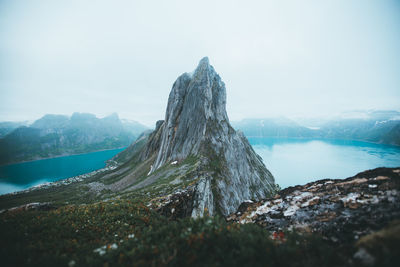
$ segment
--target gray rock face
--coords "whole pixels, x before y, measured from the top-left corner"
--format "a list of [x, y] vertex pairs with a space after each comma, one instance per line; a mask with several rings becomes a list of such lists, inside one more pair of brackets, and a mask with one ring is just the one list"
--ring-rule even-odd
[[117, 164], [118, 168], [96, 179], [106, 184], [108, 189], [117, 194], [138, 194], [150, 200], [149, 205], [163, 214], [174, 218], [191, 215], [193, 217], [218, 214], [227, 215], [236, 210], [243, 201], [251, 199], [258, 200], [268, 197], [275, 193], [277, 189], [272, 174], [267, 170], [260, 157], [256, 154], [247, 140], [241, 132], [237, 132], [231, 127], [226, 111], [226, 91], [225, 86], [220, 77], [209, 63], [208, 58], [203, 58], [192, 74], [185, 73], [176, 80], [169, 96], [165, 120], [157, 122], [155, 130], [151, 133], [145, 133], [124, 151], [113, 158], [110, 162]]
[[165, 120], [165, 128], [162, 134], [162, 143], [153, 169], [156, 170], [166, 162], [170, 160], [180, 160], [186, 157], [190, 154], [198, 154], [202, 144], [207, 136], [206, 135], [207, 130], [216, 125], [220, 125], [227, 130], [229, 123], [225, 108], [226, 102], [226, 93], [225, 86], [216, 72], [213, 67], [209, 65], [208, 58], [203, 58], [192, 75], [186, 73], [180, 76], [174, 84], [169, 97]]
[[165, 120], [162, 127], [158, 126], [161, 131], [161, 144], [155, 161], [151, 169], [150, 174], [156, 171], [167, 163], [183, 160], [189, 156], [195, 156], [201, 158], [203, 172], [196, 186], [192, 216], [202, 216], [205, 211], [212, 216], [216, 211], [226, 215], [235, 210], [244, 200], [265, 198], [275, 190], [274, 178], [266, 168], [261, 159], [254, 151], [243, 134], [236, 132], [231, 126], [226, 111], [226, 91], [225, 86], [220, 77], [209, 63], [208, 58], [203, 58], [196, 69], [192, 74], [185, 73], [178, 78], [174, 84], [169, 97]]

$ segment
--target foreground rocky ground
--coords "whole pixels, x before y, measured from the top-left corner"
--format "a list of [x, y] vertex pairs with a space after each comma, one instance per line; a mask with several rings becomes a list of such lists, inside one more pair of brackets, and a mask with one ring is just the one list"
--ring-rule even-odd
[[[355, 242], [359, 239], [360, 249], [354, 256], [369, 264], [374, 263], [375, 259], [367, 249], [366, 239], [362, 237], [379, 230], [386, 226], [390, 225], [392, 235], [395, 230], [397, 235], [389, 238], [397, 238], [396, 245], [400, 252], [400, 225], [398, 219], [400, 219], [400, 168], [389, 169], [384, 167], [372, 170], [360, 173], [353, 177], [342, 180], [325, 179], [314, 182], [301, 186], [290, 187], [281, 191], [274, 197], [257, 202], [249, 201], [242, 203], [237, 212], [229, 216], [227, 220], [241, 224], [254, 223], [272, 232], [279, 232], [283, 230], [294, 230], [300, 233], [316, 233], [325, 239], [339, 244]], [[374, 236], [378, 239], [383, 239], [382, 233]]]
[[34, 203], [3, 211], [0, 215], [0, 254], [3, 266], [184, 266], [383, 266], [397, 266], [400, 262], [400, 211], [399, 206], [400, 168], [381, 168], [361, 173], [345, 180], [323, 180], [282, 190], [275, 197], [256, 202], [248, 201], [242, 204], [237, 211], [226, 218], [218, 216], [195, 219], [188, 217], [187, 192], [181, 191], [166, 197], [141, 202], [137, 199], [116, 199], [94, 203], [55, 206], [50, 203]]

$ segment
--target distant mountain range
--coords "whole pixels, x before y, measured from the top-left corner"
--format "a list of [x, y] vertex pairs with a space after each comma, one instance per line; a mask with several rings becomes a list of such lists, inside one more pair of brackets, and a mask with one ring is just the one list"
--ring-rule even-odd
[[[0, 122], [0, 165], [4, 164], [48, 158], [57, 156], [84, 153], [127, 146], [131, 144], [138, 136], [149, 128], [137, 122], [120, 119], [116, 113], [103, 118], [97, 118], [94, 114], [84, 113], [75, 113], [71, 116], [47, 114], [30, 125], [27, 121], [21, 122]], [[240, 130], [248, 137], [308, 138], [320, 138], [358, 140], [393, 145], [400, 145], [400, 111], [357, 111], [347, 112], [331, 119], [308, 119], [302, 118], [290, 119], [282, 117], [255, 119], [250, 118], [232, 122], [234, 128]]]
[[235, 128], [241, 130], [248, 137], [270, 137], [293, 138], [323, 138], [338, 139], [359, 140], [377, 143], [396, 145], [400, 145], [400, 112], [394, 111], [357, 111], [344, 113], [340, 116], [329, 120], [305, 119], [301, 119], [291, 120], [285, 117], [256, 119], [245, 119], [241, 121], [231, 123]]
[[5, 134], [0, 140], [0, 164], [12, 163], [47, 158], [57, 156], [91, 152], [106, 149], [118, 148], [127, 146], [131, 143], [144, 131], [148, 129], [146, 126], [134, 121], [121, 120], [116, 113], [103, 118], [97, 118], [95, 115], [86, 113], [75, 113], [71, 116], [47, 114], [27, 127], [27, 123], [11, 123], [13, 122], [0, 123], [0, 132]]
[[27, 126], [30, 124], [26, 121], [22, 122], [12, 122], [8, 121], [6, 122], [0, 122], [0, 138], [2, 138], [13, 131], [14, 130], [19, 127], [23, 126]]
[[294, 138], [304, 138], [319, 137], [316, 131], [306, 127], [302, 126], [294, 121], [284, 117], [278, 117], [276, 118], [252, 119], [245, 119], [241, 121], [237, 122], [232, 122], [233, 127], [237, 129], [242, 131], [248, 137], [271, 137]]

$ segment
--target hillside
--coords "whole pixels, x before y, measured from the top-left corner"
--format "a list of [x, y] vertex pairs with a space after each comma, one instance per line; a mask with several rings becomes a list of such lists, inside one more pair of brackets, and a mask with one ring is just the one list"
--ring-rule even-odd
[[[93, 203], [81, 202], [77, 204], [34, 203], [0, 211], [1, 255], [4, 266], [32, 265], [37, 266], [97, 266], [102, 265], [127, 266], [261, 266], [397, 266], [400, 262], [398, 247], [400, 240], [399, 207], [400, 185], [400, 168], [390, 169], [380, 168], [343, 180], [323, 180], [282, 190], [274, 197], [257, 202], [245, 201], [236, 212], [228, 216], [228, 220], [218, 216], [193, 219], [187, 217], [182, 219], [166, 215], [163, 209], [150, 208], [143, 198], [120, 199], [116, 198]], [[58, 195], [69, 192], [65, 188], [58, 191]], [[177, 209], [175, 214], [183, 214]], [[5, 199], [0, 197], [0, 204]]]
[[265, 137], [298, 138], [307, 138], [320, 137], [319, 131], [310, 129], [299, 124], [292, 120], [288, 119], [284, 117], [280, 117], [276, 118], [250, 119], [244, 119], [240, 121], [236, 122], [232, 122], [233, 126], [237, 129], [241, 130], [248, 137]]
[[57, 156], [75, 154], [91, 152], [106, 149], [120, 148], [128, 145], [142, 132], [148, 128], [135, 122], [122, 122], [116, 113], [100, 119], [91, 114], [79, 113], [74, 113], [71, 117], [60, 115], [53, 115], [49, 114], [35, 121], [32, 125], [19, 127], [0, 139], [0, 164], [14, 163], [24, 161], [42, 159]]
[[321, 120], [305, 119], [298, 118], [296, 121], [288, 119], [284, 117], [274, 118], [252, 119], [246, 119], [233, 123], [234, 127], [244, 132], [247, 137], [266, 137], [289, 138], [319, 138], [349, 140], [356, 140], [393, 145], [400, 145], [400, 112], [392, 111], [371, 111], [369, 112], [359, 112], [350, 116], [346, 113], [337, 118]]
[[0, 138], [2, 138], [13, 131], [19, 127], [23, 126], [27, 126], [28, 124], [28, 122], [14, 122], [8, 121], [6, 122], [0, 122]]

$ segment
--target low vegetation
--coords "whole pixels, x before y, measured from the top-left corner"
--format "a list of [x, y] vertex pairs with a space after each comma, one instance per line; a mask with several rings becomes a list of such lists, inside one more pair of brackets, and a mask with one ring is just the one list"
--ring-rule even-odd
[[356, 246], [338, 246], [315, 235], [303, 235], [287, 232], [271, 233], [254, 224], [243, 225], [225, 222], [221, 217], [207, 217], [195, 220], [190, 218], [171, 221], [148, 208], [143, 204], [126, 200], [117, 200], [84, 205], [69, 205], [48, 211], [38, 210], [16, 210], [3, 212], [0, 216], [1, 245], [0, 254], [3, 260], [3, 266], [19, 266], [24, 265], [47, 266], [112, 266], [116, 265], [129, 266], [255, 266], [338, 266], [352, 265], [352, 256], [355, 252]]

